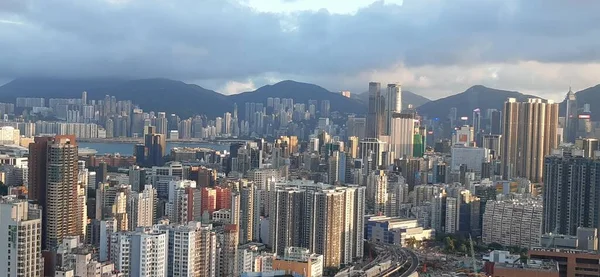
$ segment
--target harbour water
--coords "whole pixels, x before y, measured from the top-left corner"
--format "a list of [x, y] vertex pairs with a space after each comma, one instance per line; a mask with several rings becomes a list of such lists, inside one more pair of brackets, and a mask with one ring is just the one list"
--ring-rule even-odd
[[[104, 143], [102, 142], [79, 142], [78, 145], [81, 148], [88, 148], [93, 149], [97, 151], [97, 155], [112, 154], [118, 153], [122, 155], [132, 155], [135, 143], [127, 142], [108, 142]], [[178, 147], [198, 147], [212, 149], [220, 151], [229, 150], [229, 144], [203, 143], [189, 143], [171, 142], [167, 142], [167, 148], [166, 153], [169, 153], [173, 148]]]

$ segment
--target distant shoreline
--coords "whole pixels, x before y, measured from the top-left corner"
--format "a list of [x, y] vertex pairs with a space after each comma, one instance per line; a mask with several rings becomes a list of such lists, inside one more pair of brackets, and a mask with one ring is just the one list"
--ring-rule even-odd
[[[135, 144], [144, 143], [144, 140], [141, 138], [78, 138], [76, 141], [84, 143], [104, 143], [127, 144]], [[219, 144], [229, 144], [233, 142], [244, 141], [248, 140], [236, 139], [210, 140], [193, 139], [168, 139], [165, 141], [180, 144], [196, 144], [200, 143]]]

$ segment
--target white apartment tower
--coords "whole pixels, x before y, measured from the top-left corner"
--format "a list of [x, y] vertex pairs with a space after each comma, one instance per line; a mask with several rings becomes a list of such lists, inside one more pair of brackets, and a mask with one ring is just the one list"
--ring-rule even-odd
[[79, 217], [80, 221], [77, 223], [77, 227], [80, 231], [84, 238], [86, 237], [87, 229], [87, 223], [88, 219], [87, 214], [87, 190], [89, 179], [88, 181], [89, 174], [89, 170], [85, 166], [85, 161], [78, 161], [78, 186], [77, 190], [78, 204], [79, 205], [78, 210], [80, 213]]
[[188, 220], [188, 213], [191, 207], [193, 207], [193, 201], [191, 204], [188, 196], [190, 192], [189, 189], [196, 189], [196, 181], [184, 180], [182, 181], [171, 181], [169, 184], [168, 202], [165, 207], [167, 215], [171, 223], [180, 224], [187, 224]]
[[201, 223], [191, 222], [189, 225], [163, 225], [158, 227], [167, 233], [168, 237], [168, 265], [167, 276], [179, 277], [188, 276], [207, 276], [201, 273], [202, 266], [205, 261], [202, 260], [203, 256], [198, 254], [205, 250], [200, 248], [202, 244], [202, 232]]
[[386, 126], [386, 134], [390, 134], [392, 129], [391, 126], [391, 120], [394, 114], [401, 112], [402, 108], [402, 103], [401, 86], [398, 84], [388, 84], [387, 89], [387, 93], [385, 98], [386, 104], [385, 114]]
[[129, 276], [155, 276], [162, 277], [167, 276], [167, 261], [168, 243], [167, 234], [154, 230], [146, 229], [142, 231], [132, 232], [123, 232], [113, 233], [111, 237], [111, 259], [115, 264], [115, 268]]
[[43, 263], [41, 250], [42, 222], [42, 211], [37, 206], [28, 204], [27, 201], [17, 199], [10, 197], [0, 198], [0, 242], [0, 270], [0, 276], [18, 277], [33, 276], [43, 276]]
[[405, 157], [413, 157], [413, 152], [415, 129], [415, 119], [413, 114], [395, 113], [391, 115], [390, 122], [390, 140], [389, 142], [390, 152], [394, 153], [394, 158], [399, 159]]
[[157, 196], [156, 191], [151, 185], [146, 185], [143, 191], [139, 193], [133, 193], [129, 199], [129, 218], [130, 222], [129, 224], [130, 230], [134, 230], [139, 227], [150, 227], [153, 225], [153, 221], [155, 208], [154, 204]]

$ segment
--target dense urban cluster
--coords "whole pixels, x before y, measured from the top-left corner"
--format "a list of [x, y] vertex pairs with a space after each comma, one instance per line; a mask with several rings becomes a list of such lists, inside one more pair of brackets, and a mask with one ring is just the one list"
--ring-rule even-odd
[[[581, 105], [569, 90], [561, 116], [558, 103], [540, 99], [519, 100], [509, 97], [501, 110], [474, 110], [470, 116], [457, 115], [457, 107], [449, 107], [448, 118], [427, 118], [410, 105], [403, 108], [401, 86], [369, 83], [368, 114], [344, 114], [331, 110], [327, 100], [296, 104], [293, 99], [268, 98], [265, 103], [243, 103], [243, 114], [236, 108], [213, 120], [201, 115], [182, 120], [176, 114], [145, 112], [130, 101], [109, 97], [90, 101], [84, 91], [80, 99], [16, 98], [16, 104], [0, 103], [4, 120], [0, 123], [0, 176], [4, 190], [0, 203], [0, 276], [296, 276], [416, 276], [417, 265], [421, 274], [440, 274], [447, 255], [467, 254], [466, 263], [452, 268], [496, 276], [600, 276], [597, 230], [600, 226], [600, 144], [593, 136], [596, 124], [591, 119], [589, 105]], [[100, 155], [78, 146], [81, 140], [131, 138], [131, 156]], [[228, 150], [188, 147], [168, 149], [167, 143], [174, 140], [185, 141], [209, 140], [227, 144]], [[499, 246], [505, 249], [527, 249], [522, 254], [487, 250]], [[458, 240], [469, 242], [455, 247]]]

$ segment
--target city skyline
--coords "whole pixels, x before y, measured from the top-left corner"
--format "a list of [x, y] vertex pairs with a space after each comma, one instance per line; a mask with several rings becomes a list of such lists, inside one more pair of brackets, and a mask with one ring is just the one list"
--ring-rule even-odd
[[0, 0], [0, 189], [0, 274], [9, 277], [85, 276], [89, 277], [178, 276], [228, 277], [487, 276], [600, 277], [600, 116], [600, 78], [599, 26], [597, 16], [600, 0], [181, 0]]

